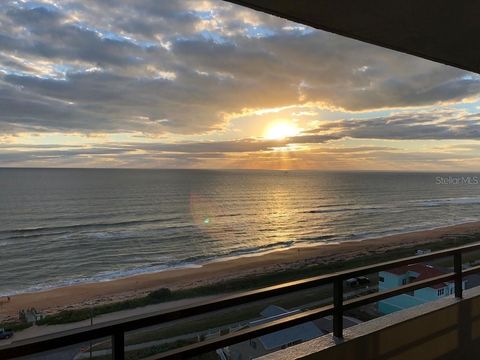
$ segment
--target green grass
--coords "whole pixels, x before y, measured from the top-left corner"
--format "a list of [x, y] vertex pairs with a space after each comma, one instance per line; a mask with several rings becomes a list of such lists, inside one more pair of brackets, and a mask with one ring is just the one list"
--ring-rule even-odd
[[[253, 276], [239, 278], [208, 285], [187, 289], [176, 290], [160, 289], [146, 296], [114, 303], [101, 305], [90, 308], [63, 311], [53, 315], [48, 315], [38, 322], [39, 325], [50, 325], [70, 323], [89, 319], [93, 311], [94, 316], [156, 304], [175, 300], [228, 293], [256, 289], [281, 283], [300, 279], [373, 264], [386, 261], [395, 260], [403, 257], [412, 256], [414, 251], [419, 245], [388, 251], [384, 253], [373, 254], [345, 261], [340, 261], [269, 273]], [[420, 245], [424, 248], [427, 247], [435, 251], [470, 243], [480, 240], [480, 232], [472, 236], [458, 237]]]

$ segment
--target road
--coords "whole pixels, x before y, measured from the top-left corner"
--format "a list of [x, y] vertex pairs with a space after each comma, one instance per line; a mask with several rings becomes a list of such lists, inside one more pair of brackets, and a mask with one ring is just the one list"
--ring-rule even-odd
[[15, 360], [73, 360], [83, 347], [88, 347], [89, 343], [81, 343], [83, 344], [78, 344], [51, 351], [33, 355], [22, 357]]

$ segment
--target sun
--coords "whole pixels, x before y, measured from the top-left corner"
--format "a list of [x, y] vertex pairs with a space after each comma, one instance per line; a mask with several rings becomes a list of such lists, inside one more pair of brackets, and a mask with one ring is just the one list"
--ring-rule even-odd
[[297, 135], [299, 133], [299, 129], [295, 125], [285, 121], [281, 122], [276, 122], [266, 129], [264, 137], [271, 140], [280, 140]]

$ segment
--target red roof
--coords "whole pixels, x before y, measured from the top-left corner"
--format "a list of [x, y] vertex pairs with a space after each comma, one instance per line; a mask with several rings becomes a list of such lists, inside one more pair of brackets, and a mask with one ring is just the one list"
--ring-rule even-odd
[[[411, 282], [419, 281], [446, 274], [446, 272], [428, 265], [420, 263], [415, 264], [411, 264], [407, 265], [397, 268], [385, 270], [387, 272], [392, 273], [396, 275], [403, 275], [409, 272], [414, 272], [419, 275]], [[447, 283], [438, 283], [440, 284], [431, 285], [430, 287], [437, 289], [445, 287]]]

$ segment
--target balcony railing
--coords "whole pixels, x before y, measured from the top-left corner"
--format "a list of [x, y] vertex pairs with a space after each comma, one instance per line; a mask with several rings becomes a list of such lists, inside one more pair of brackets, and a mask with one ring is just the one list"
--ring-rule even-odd
[[[320, 318], [329, 315], [333, 315], [333, 335], [340, 338], [343, 336], [343, 315], [345, 311], [398, 295], [443, 282], [455, 281], [455, 297], [462, 298], [462, 280], [466, 276], [480, 271], [480, 265], [464, 270], [462, 266], [462, 254], [480, 249], [480, 244], [473, 244], [449, 249], [353, 269], [291, 282], [225, 297], [219, 300], [205, 302], [168, 311], [163, 311], [90, 326], [16, 342], [4, 347], [0, 348], [0, 359], [7, 359], [34, 354], [101, 338], [112, 337], [112, 359], [123, 360], [125, 356], [124, 336], [126, 332], [173, 321], [270, 298], [333, 283], [333, 304], [299, 313], [270, 322], [238, 331], [152, 356], [147, 360], [174, 359], [183, 359], [204, 353]], [[344, 280], [400, 266], [453, 256], [454, 272], [412, 283], [390, 290], [371, 294], [348, 300], [344, 300], [343, 292]]]

